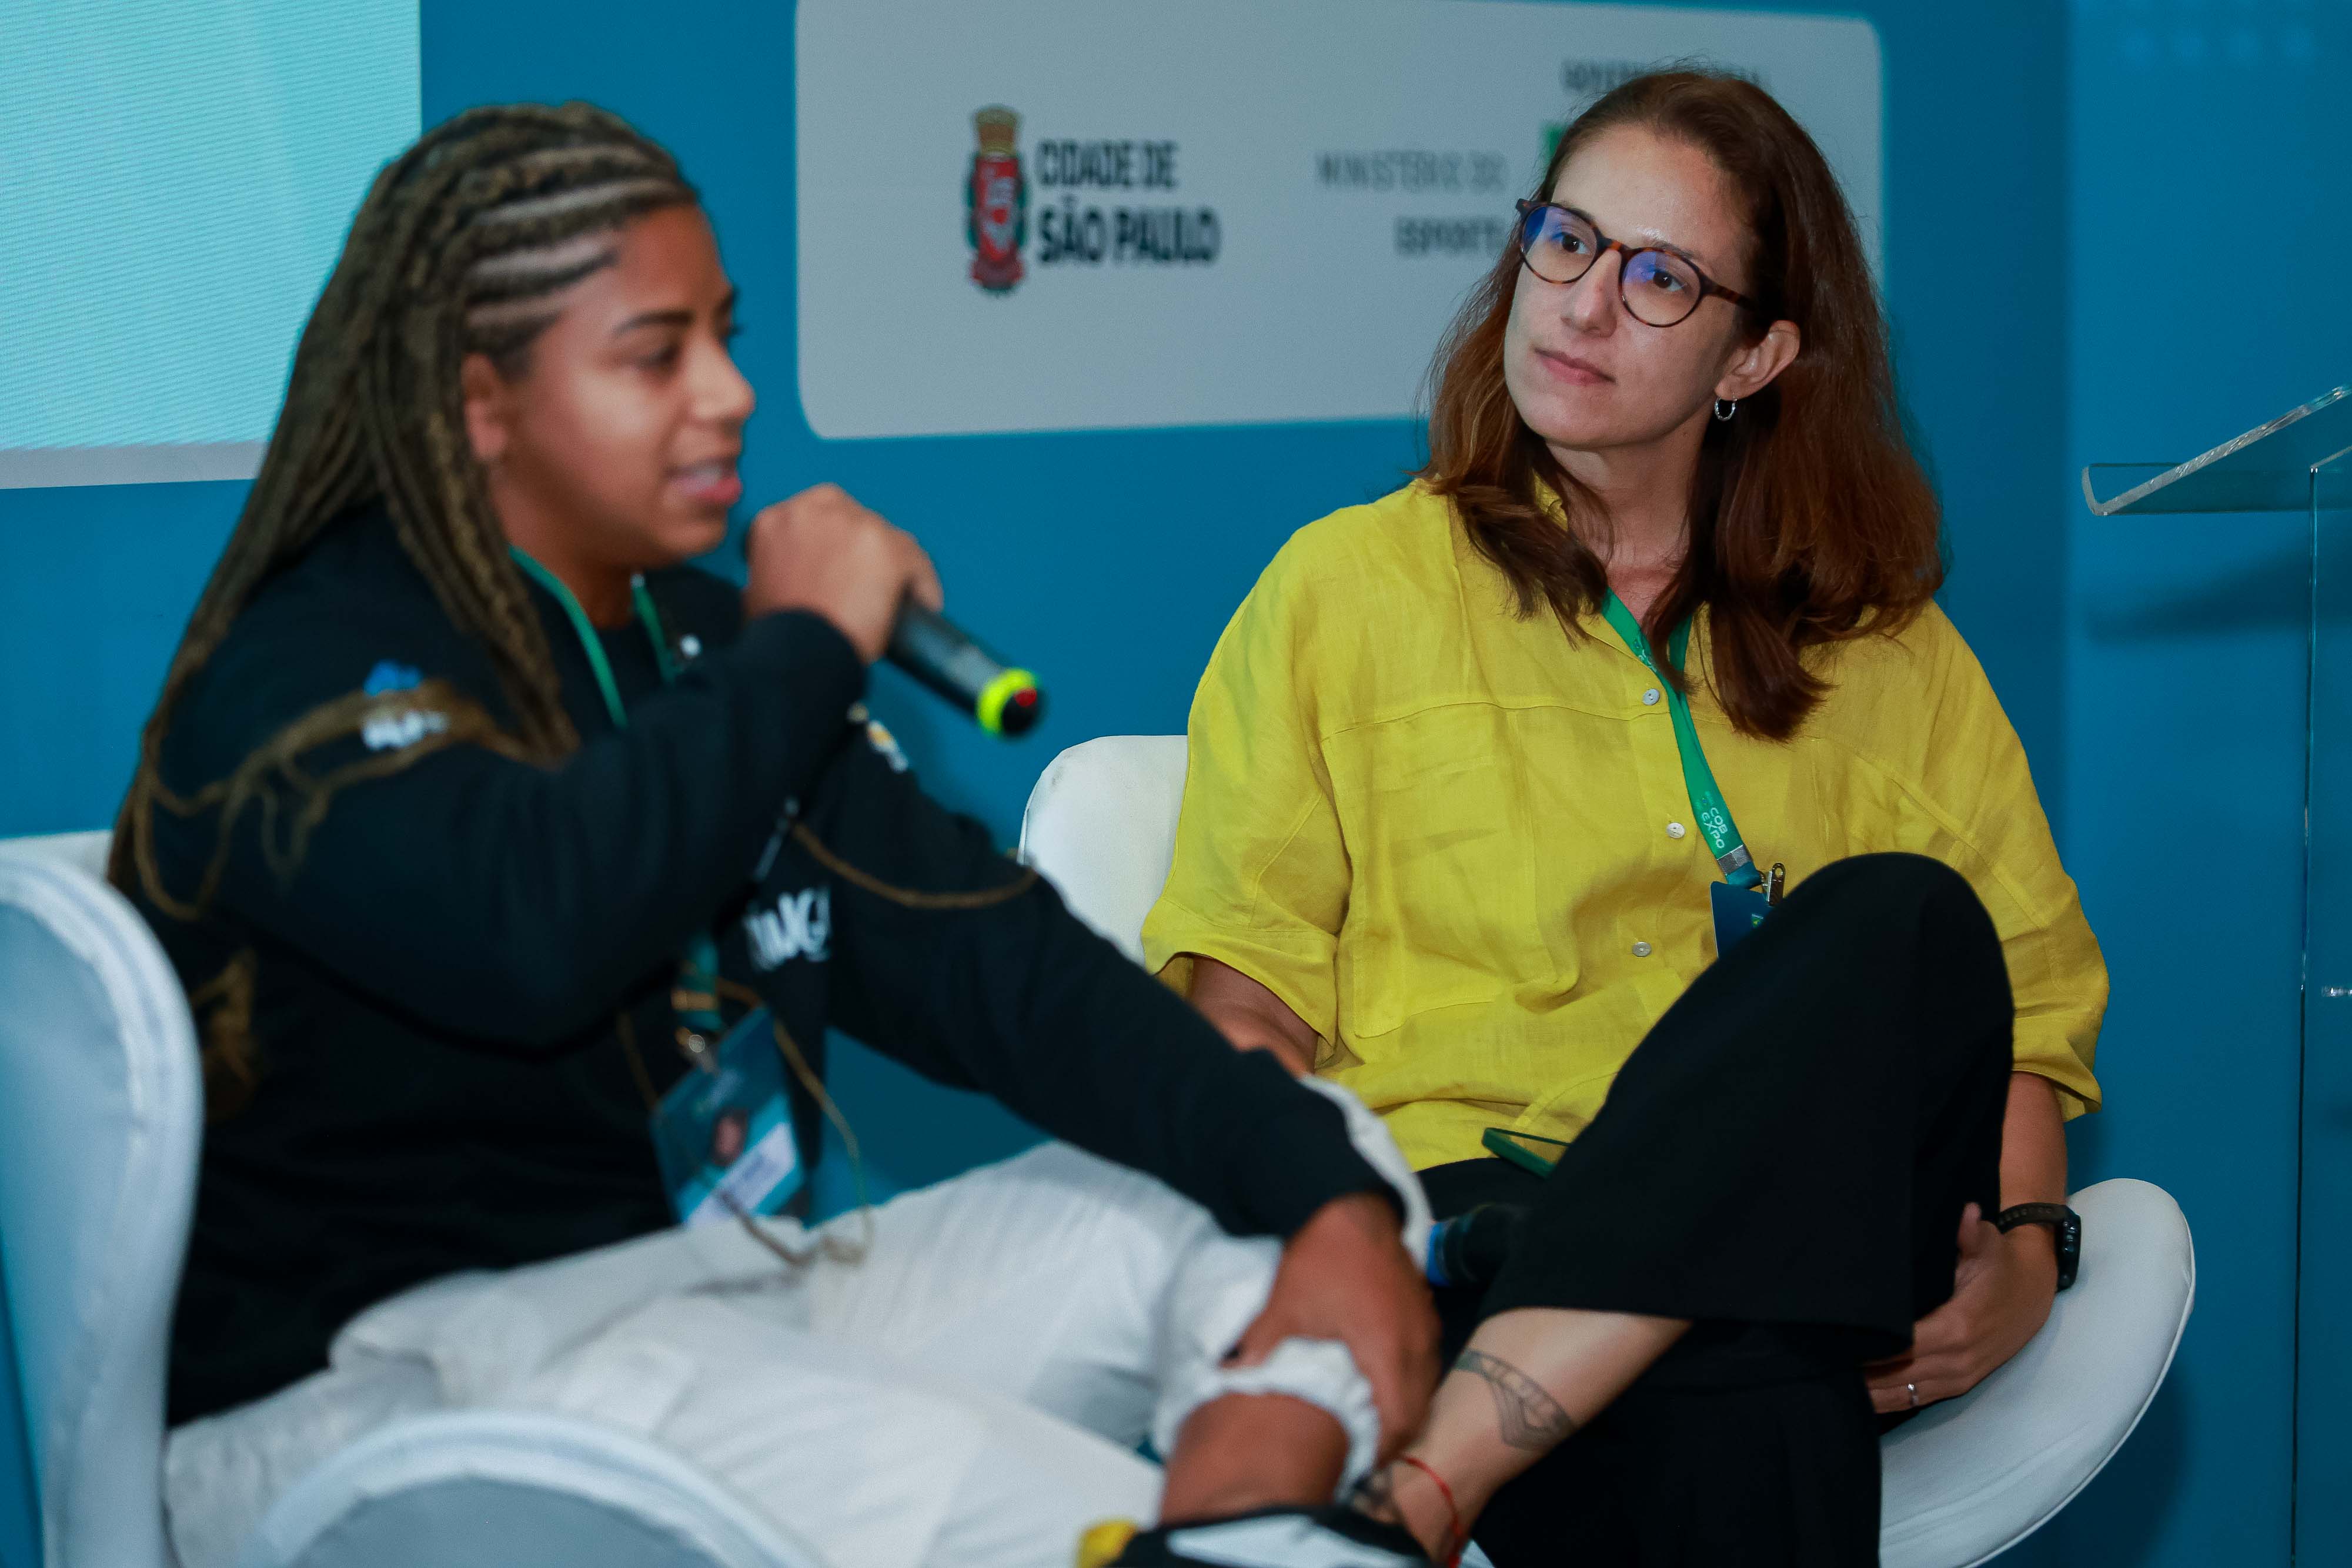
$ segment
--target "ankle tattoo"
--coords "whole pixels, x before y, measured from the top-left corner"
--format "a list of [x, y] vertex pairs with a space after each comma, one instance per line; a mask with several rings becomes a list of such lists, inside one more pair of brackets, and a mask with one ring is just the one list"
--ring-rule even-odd
[[1535, 1380], [1502, 1359], [1473, 1349], [1464, 1351], [1454, 1364], [1454, 1370], [1470, 1373], [1487, 1383], [1496, 1403], [1499, 1432], [1507, 1446], [1540, 1454], [1559, 1444], [1576, 1429], [1577, 1422]]

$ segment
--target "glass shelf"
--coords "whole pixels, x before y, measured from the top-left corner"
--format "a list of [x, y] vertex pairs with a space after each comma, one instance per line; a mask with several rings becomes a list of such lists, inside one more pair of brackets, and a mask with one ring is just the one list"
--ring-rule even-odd
[[2352, 451], [2352, 385], [2332, 391], [2184, 463], [2093, 464], [2083, 472], [2084, 496], [2096, 516], [2301, 511], [2314, 505], [2314, 476], [2321, 476], [2331, 494], [2352, 476], [2344, 460]]

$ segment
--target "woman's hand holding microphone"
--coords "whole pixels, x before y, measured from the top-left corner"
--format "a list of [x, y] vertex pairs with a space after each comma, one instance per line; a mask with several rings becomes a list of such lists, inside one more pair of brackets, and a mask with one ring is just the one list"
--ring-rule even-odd
[[915, 539], [831, 484], [821, 484], [763, 509], [753, 518], [746, 540], [749, 574], [744, 594], [745, 615], [805, 609], [822, 615], [842, 632], [866, 664], [879, 659], [887, 646], [903, 601], [908, 598], [936, 612], [943, 603], [942, 589], [931, 560]]

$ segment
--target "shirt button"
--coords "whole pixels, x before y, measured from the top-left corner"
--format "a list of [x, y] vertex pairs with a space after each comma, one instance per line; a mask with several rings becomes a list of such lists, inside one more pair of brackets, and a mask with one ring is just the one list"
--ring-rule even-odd
[[1645, 941], [1637, 941], [1632, 947], [1633, 956], [1639, 957], [1645, 957], [1650, 956], [1653, 950], [1651, 944]]
[[1644, 706], [1654, 706], [1661, 700], [1661, 692], [1655, 688], [1645, 690], [1643, 695], [1642, 700]]
[[1666, 826], [1665, 831], [1668, 837], [1675, 840], [1679, 840], [1685, 836], [1686, 829], [1681, 822], [1670, 821]]

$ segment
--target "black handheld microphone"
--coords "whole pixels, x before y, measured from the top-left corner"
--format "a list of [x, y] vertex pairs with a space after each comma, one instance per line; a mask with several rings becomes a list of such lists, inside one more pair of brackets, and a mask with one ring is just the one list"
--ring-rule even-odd
[[1029, 732], [1043, 716], [1044, 694], [1031, 671], [1009, 665], [941, 615], [909, 600], [901, 606], [885, 654], [890, 663], [970, 716], [988, 733], [1010, 739]]
[[1517, 1224], [1527, 1210], [1527, 1205], [1493, 1202], [1477, 1205], [1466, 1212], [1432, 1227], [1423, 1258], [1423, 1270], [1432, 1284], [1442, 1288], [1478, 1286], [1489, 1283], [1498, 1273], [1508, 1258]]

